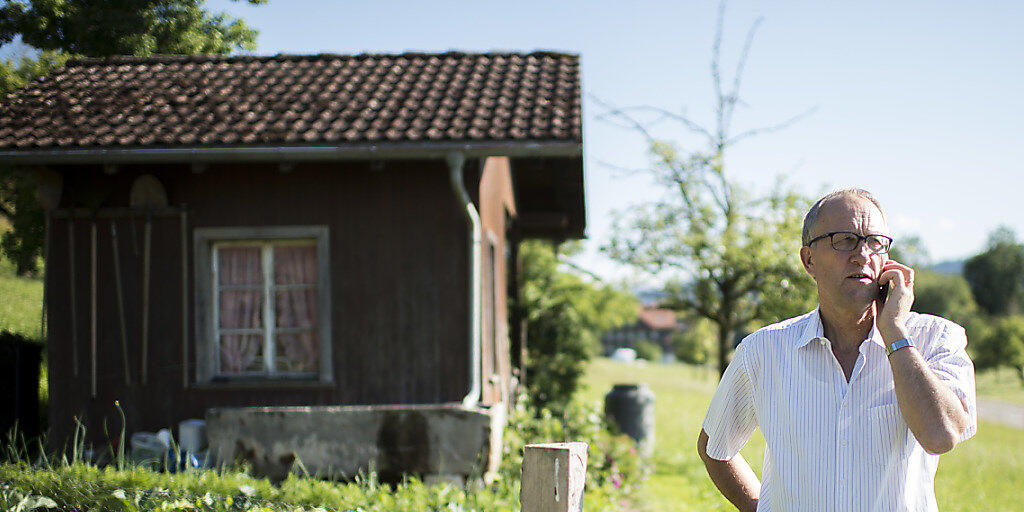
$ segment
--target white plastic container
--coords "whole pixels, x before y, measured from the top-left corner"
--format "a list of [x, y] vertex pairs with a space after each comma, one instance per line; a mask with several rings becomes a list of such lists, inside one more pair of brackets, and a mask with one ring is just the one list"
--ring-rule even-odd
[[207, 447], [206, 424], [205, 420], [199, 419], [188, 419], [179, 423], [178, 435], [180, 450], [188, 453], [197, 454]]

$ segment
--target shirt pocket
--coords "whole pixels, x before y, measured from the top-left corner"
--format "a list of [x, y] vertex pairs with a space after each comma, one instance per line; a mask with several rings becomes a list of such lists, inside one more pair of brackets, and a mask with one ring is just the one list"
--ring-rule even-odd
[[901, 414], [897, 403], [891, 403], [867, 409], [865, 416], [865, 438], [866, 456], [871, 466], [884, 467], [907, 458], [908, 452], [907, 445], [909, 430]]

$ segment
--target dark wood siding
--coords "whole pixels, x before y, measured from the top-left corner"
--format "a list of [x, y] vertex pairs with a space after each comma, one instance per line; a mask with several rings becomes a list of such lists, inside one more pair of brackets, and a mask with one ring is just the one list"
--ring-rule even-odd
[[[188, 205], [190, 239], [192, 228], [221, 226], [327, 225], [330, 229], [333, 386], [282, 385], [247, 388], [182, 386], [181, 315], [181, 237], [178, 217], [153, 218], [151, 324], [149, 346], [149, 377], [146, 385], [139, 384], [143, 217], [117, 219], [128, 330], [132, 385], [124, 384], [109, 219], [97, 219], [98, 396], [90, 398], [90, 219], [74, 221], [78, 376], [72, 366], [67, 219], [52, 221], [47, 278], [49, 306], [50, 422], [54, 441], [65, 440], [75, 415], [83, 419], [92, 439], [102, 437], [104, 419], [112, 433], [120, 430], [120, 419], [112, 405], [117, 399], [126, 413], [128, 432], [175, 426], [179, 420], [203, 416], [207, 407], [249, 405], [326, 405], [453, 402], [461, 400], [468, 388], [467, 309], [468, 266], [466, 221], [453, 196], [444, 163], [433, 161], [381, 163], [299, 164], [286, 173], [274, 165], [219, 165], [195, 175], [189, 166], [122, 166], [111, 176], [96, 168], [65, 168], [65, 207], [86, 205], [90, 196], [108, 195], [103, 207], [125, 207], [131, 182], [139, 175], [151, 172], [165, 185], [171, 206]], [[194, 315], [189, 315], [189, 381], [195, 382]], [[193, 273], [204, 269], [189, 268], [189, 287], [193, 287]]]

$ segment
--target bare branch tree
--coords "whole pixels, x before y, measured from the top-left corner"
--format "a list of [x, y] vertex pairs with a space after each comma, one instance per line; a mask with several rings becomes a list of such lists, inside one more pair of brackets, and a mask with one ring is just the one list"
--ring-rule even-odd
[[[775, 125], [748, 130], [731, 137], [730, 131], [737, 106], [742, 105], [740, 89], [755, 35], [763, 20], [757, 19], [747, 32], [728, 91], [723, 86], [721, 59], [726, 4], [720, 3], [713, 44], [710, 70], [714, 93], [713, 125], [706, 126], [683, 114], [676, 114], [655, 106], [616, 107], [595, 98], [594, 102], [606, 111], [599, 117], [641, 135], [650, 148], [654, 164], [648, 171], [672, 193], [664, 199], [638, 205], [618, 215], [614, 222], [612, 240], [602, 249], [612, 258], [654, 274], [668, 275], [669, 307], [707, 318], [718, 327], [719, 369], [724, 372], [735, 336], [756, 321], [776, 320], [804, 311], [813, 304], [813, 283], [802, 269], [797, 258], [801, 218], [809, 201], [781, 183], [765, 194], [757, 195], [730, 180], [726, 167], [726, 155], [735, 143], [749, 137], [781, 130], [810, 115], [813, 109]], [[668, 120], [677, 122], [690, 133], [703, 137], [706, 148], [683, 154], [673, 142], [658, 139], [651, 129], [652, 124]], [[653, 115], [653, 121], [640, 116]]]

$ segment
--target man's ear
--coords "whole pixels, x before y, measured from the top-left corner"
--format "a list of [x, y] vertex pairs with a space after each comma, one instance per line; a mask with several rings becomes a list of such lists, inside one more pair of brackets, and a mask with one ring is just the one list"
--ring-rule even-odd
[[812, 277], [814, 276], [813, 267], [814, 264], [812, 259], [811, 248], [806, 246], [802, 246], [800, 250], [800, 258], [804, 268]]

